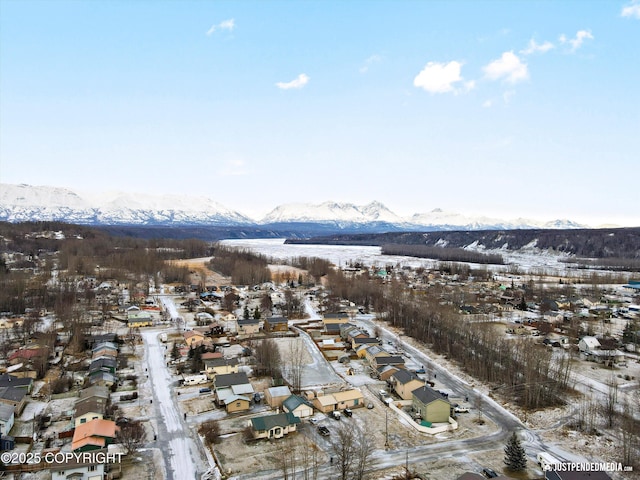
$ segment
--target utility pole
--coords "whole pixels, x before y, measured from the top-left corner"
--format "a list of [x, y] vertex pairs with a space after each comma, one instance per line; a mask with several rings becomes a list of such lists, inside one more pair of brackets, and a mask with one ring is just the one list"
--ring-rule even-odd
[[388, 410], [385, 410], [385, 449], [388, 449], [389, 447], [388, 434]]

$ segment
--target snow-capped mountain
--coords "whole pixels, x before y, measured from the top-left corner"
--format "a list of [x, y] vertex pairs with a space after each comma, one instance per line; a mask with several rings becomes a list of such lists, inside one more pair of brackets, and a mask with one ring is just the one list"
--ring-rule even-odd
[[192, 225], [243, 225], [256, 223], [253, 220], [206, 197], [187, 197], [172, 195], [148, 195], [117, 192], [95, 195], [81, 195], [68, 189], [42, 186], [18, 185], [0, 184], [0, 220], [12, 222], [52, 220], [83, 224], [163, 225], [171, 224]]
[[363, 206], [359, 206], [349, 203], [325, 202], [317, 205], [301, 203], [296, 203], [281, 205], [274, 209], [261, 220], [262, 224], [283, 223], [325, 223], [329, 222], [338, 224], [345, 223], [365, 224], [370, 223], [405, 224], [405, 220], [392, 212], [385, 206], [379, 202], [372, 202]]
[[552, 221], [544, 222], [523, 218], [508, 220], [482, 216], [476, 216], [472, 217], [456, 213], [446, 212], [438, 208], [427, 213], [415, 214], [407, 221], [412, 225], [444, 230], [460, 229], [467, 230], [487, 230], [502, 229], [506, 230], [515, 229], [558, 229], [581, 228], [588, 228], [587, 226], [579, 224], [570, 220], [557, 219]]
[[392, 212], [379, 201], [360, 206], [350, 203], [326, 202], [319, 204], [294, 203], [278, 206], [260, 220], [254, 220], [243, 214], [228, 208], [207, 197], [192, 197], [173, 195], [155, 195], [117, 192], [84, 194], [63, 188], [40, 186], [0, 184], [0, 221], [18, 222], [27, 221], [62, 221], [70, 223], [97, 225], [159, 225], [251, 227], [262, 227], [276, 230], [297, 228], [306, 234], [316, 229], [351, 230], [375, 232], [409, 230], [471, 230], [553, 228], [557, 229], [586, 227], [569, 220], [556, 220], [546, 223], [525, 219], [506, 220], [481, 216], [475, 217], [445, 211], [438, 209], [404, 218]]

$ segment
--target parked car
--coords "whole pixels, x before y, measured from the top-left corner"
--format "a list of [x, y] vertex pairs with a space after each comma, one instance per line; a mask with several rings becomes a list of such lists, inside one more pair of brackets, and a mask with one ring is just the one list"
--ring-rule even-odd
[[319, 434], [323, 436], [329, 436], [330, 434], [330, 432], [328, 428], [324, 426], [319, 426], [318, 429]]
[[457, 413], [467, 413], [469, 412], [469, 408], [460, 406], [457, 406], [454, 408], [454, 412]]
[[345, 408], [343, 412], [346, 417], [352, 417], [353, 413], [351, 409], [347, 408]]
[[498, 474], [496, 472], [489, 468], [483, 468], [483, 474], [488, 478], [493, 478], [498, 477]]
[[314, 425], [316, 425], [318, 423], [318, 419], [317, 419], [313, 417], [311, 417], [310, 419], [309, 417], [309, 422]]
[[341, 420], [341, 416], [340, 412], [336, 411], [332, 411], [331, 413], [330, 411], [330, 417], [334, 419], [335, 420]]
[[204, 394], [211, 394], [212, 392], [211, 388], [203, 388], [199, 389], [199, 394], [203, 395]]
[[366, 405], [367, 409], [373, 409], [374, 407], [373, 403], [369, 403]]

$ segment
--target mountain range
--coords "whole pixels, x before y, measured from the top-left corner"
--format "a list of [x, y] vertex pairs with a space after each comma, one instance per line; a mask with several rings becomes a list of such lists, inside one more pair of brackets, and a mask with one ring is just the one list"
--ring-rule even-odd
[[173, 195], [155, 195], [119, 192], [95, 194], [82, 194], [65, 188], [42, 186], [0, 184], [0, 221], [15, 222], [38, 221], [61, 221], [69, 223], [92, 225], [249, 227], [269, 228], [273, 230], [334, 231], [372, 232], [418, 230], [479, 230], [549, 228], [556, 229], [589, 228], [569, 220], [555, 220], [542, 222], [521, 218], [510, 220], [478, 216], [474, 217], [435, 209], [426, 213], [417, 213], [407, 218], [395, 214], [379, 201], [360, 206], [349, 203], [327, 202], [319, 204], [291, 203], [278, 206], [261, 219], [255, 219], [225, 206], [207, 197], [192, 197]]

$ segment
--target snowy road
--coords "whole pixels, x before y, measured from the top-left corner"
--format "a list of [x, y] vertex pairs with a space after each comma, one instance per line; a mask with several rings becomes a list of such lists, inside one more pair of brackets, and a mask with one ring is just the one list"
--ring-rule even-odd
[[158, 332], [146, 330], [142, 334], [144, 342], [149, 375], [153, 391], [153, 402], [158, 420], [158, 438], [157, 443], [163, 454], [167, 480], [195, 479], [210, 468], [200, 449], [200, 442], [194, 439], [188, 427], [182, 418], [176, 401], [171, 392], [171, 377], [165, 362], [165, 345], [158, 340]]

